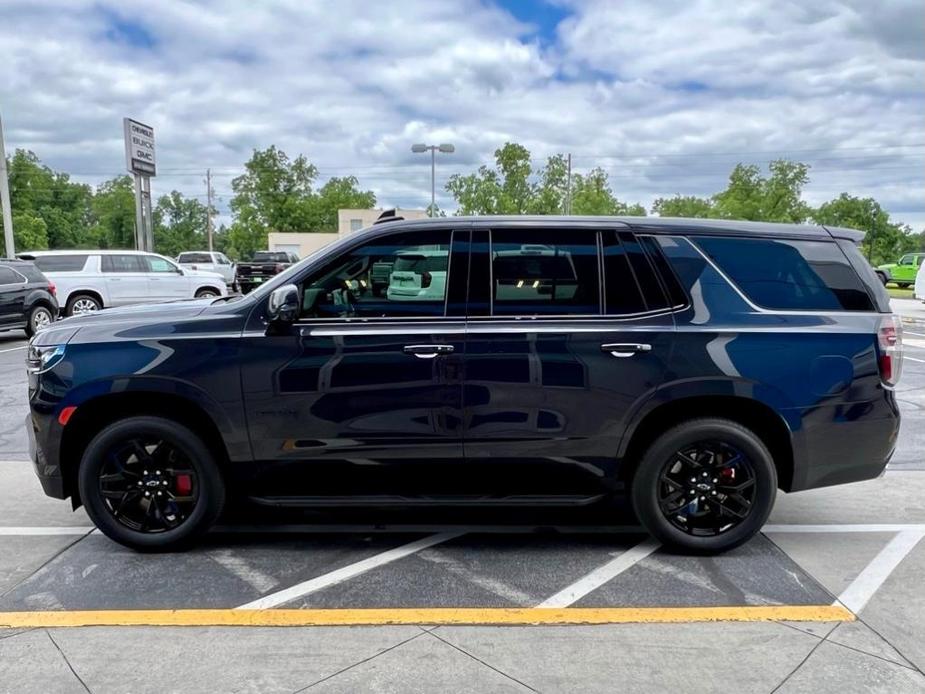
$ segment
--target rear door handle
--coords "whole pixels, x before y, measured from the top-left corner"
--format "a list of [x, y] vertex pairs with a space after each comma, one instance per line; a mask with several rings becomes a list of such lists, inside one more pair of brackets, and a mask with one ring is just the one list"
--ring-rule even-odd
[[626, 358], [631, 357], [640, 352], [649, 352], [652, 348], [651, 344], [631, 343], [610, 343], [601, 345], [601, 350], [605, 352], [609, 352], [612, 356], [620, 358]]
[[431, 359], [441, 355], [451, 354], [454, 350], [454, 345], [441, 344], [439, 345], [408, 345], [403, 348], [404, 353], [413, 355], [422, 359]]

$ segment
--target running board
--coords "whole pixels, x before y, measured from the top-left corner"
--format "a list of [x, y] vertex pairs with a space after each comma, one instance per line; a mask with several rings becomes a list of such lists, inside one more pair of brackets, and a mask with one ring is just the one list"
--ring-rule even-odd
[[249, 497], [250, 501], [263, 506], [286, 507], [312, 507], [316, 508], [333, 507], [457, 507], [461, 506], [474, 507], [506, 507], [510, 506], [561, 507], [573, 507], [590, 505], [602, 499], [604, 494], [590, 495], [514, 495], [505, 497], [448, 495], [444, 496], [416, 496], [410, 497], [394, 495], [338, 496], [291, 496]]

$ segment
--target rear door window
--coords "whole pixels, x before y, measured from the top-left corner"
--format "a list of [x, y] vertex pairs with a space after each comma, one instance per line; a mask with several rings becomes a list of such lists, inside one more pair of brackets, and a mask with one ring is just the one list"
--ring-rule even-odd
[[8, 268], [4, 267], [0, 267], [0, 285], [5, 285], [22, 284], [24, 281], [23, 277], [19, 274]]
[[753, 303], [766, 308], [784, 310], [827, 310], [874, 311], [872, 301], [857, 274], [842, 251], [834, 241], [824, 241], [714, 237], [692, 237], [692, 239]]
[[203, 263], [205, 264], [212, 263], [212, 257], [207, 253], [201, 253], [190, 252], [179, 254], [178, 262], [182, 264], [195, 263]]
[[491, 273], [493, 312], [495, 316], [576, 315], [600, 314], [601, 286], [598, 270], [597, 231], [588, 229], [539, 230], [521, 229], [498, 229], [491, 232]]
[[59, 255], [37, 256], [33, 259], [33, 263], [44, 272], [82, 271], [87, 261], [88, 255], [84, 254], [69, 254], [67, 255]]

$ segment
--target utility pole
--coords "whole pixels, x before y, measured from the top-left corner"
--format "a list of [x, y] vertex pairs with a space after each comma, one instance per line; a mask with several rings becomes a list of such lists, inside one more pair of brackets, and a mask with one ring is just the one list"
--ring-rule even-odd
[[10, 198], [8, 182], [8, 176], [3, 134], [2, 125], [2, 118], [0, 118], [0, 206], [2, 206], [2, 216], [6, 256], [10, 258], [15, 257], [14, 241]]
[[567, 158], [567, 186], [565, 212], [566, 215], [571, 215], [571, 181], [572, 177], [571, 168], [571, 153], [568, 153]]
[[212, 202], [212, 198], [213, 192], [211, 182], [211, 173], [210, 169], [207, 169], [207, 177], [206, 181], [207, 187], [207, 230], [208, 250], [212, 253], [213, 247]]

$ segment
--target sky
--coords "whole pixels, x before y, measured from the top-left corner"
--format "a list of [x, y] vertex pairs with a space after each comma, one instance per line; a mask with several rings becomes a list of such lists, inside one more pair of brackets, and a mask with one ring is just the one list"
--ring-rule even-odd
[[525, 144], [539, 167], [550, 154], [571, 153], [575, 172], [603, 166], [619, 199], [649, 206], [655, 198], [677, 194], [708, 195], [722, 189], [736, 162], [766, 164], [776, 158], [796, 159], [812, 165], [804, 198], [816, 205], [843, 192], [877, 198], [895, 219], [925, 230], [925, 0], [638, 0], [411, 0], [159, 1], [0, 0], [0, 106], [7, 150], [30, 148], [48, 165], [93, 185], [125, 171], [121, 118], [133, 117], [155, 128], [159, 173], [152, 186], [156, 196], [174, 189], [205, 200], [205, 170], [210, 167], [225, 222], [233, 179], [254, 150], [275, 144], [292, 157], [304, 153], [325, 177], [354, 174], [363, 189], [373, 189], [381, 206], [424, 207], [430, 199], [430, 158], [410, 151], [412, 143], [454, 143], [456, 152], [437, 156], [438, 205], [450, 211], [456, 206], [442, 190], [450, 174], [472, 172], [508, 140]]

